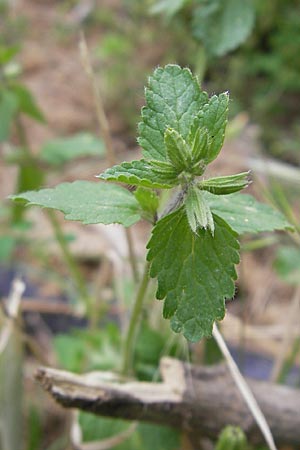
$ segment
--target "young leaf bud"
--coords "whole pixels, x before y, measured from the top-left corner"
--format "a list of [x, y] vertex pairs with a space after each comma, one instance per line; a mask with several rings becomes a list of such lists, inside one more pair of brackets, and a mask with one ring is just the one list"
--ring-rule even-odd
[[203, 195], [196, 185], [191, 185], [188, 190], [185, 201], [185, 205], [186, 213], [191, 230], [195, 233], [200, 226], [200, 228], [209, 229], [213, 235], [214, 233], [214, 222], [212, 214], [210, 208], [205, 199]]
[[207, 180], [203, 180], [196, 185], [200, 188], [199, 189], [208, 191], [216, 195], [225, 195], [233, 193], [241, 190], [248, 186], [250, 182], [249, 177], [250, 171], [233, 175], [211, 178]]
[[166, 147], [167, 158], [173, 166], [177, 171], [179, 173], [187, 169], [191, 169], [191, 151], [188, 145], [179, 133], [175, 129], [168, 128], [165, 132], [164, 136], [164, 140]]

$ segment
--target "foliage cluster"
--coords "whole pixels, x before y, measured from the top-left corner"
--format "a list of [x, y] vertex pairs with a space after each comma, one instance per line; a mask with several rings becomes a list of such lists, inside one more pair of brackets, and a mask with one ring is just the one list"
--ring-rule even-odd
[[[254, 120], [261, 125], [261, 133], [266, 149], [273, 154], [294, 163], [299, 163], [297, 148], [299, 141], [299, 123], [297, 106], [300, 92], [299, 77], [299, 35], [300, 19], [297, 13], [300, 5], [298, 0], [263, 2], [249, 0], [242, 2], [237, 0], [191, 1], [184, 0], [175, 2], [154, 0], [151, 12], [163, 15], [168, 19], [170, 34], [174, 29], [179, 31], [175, 41], [192, 38], [198, 43], [198, 47], [204, 46], [206, 56], [204, 64], [207, 68], [205, 79], [211, 90], [221, 91], [225, 88], [229, 89], [236, 102], [236, 108], [245, 108]], [[196, 60], [188, 62], [197, 70], [198, 64]], [[200, 50], [197, 57], [203, 60]], [[181, 61], [179, 54], [176, 60]]]
[[[61, 169], [69, 160], [87, 155], [100, 158], [106, 150], [103, 142], [87, 132], [46, 142], [36, 156], [29, 149], [22, 118], [23, 114], [41, 122], [46, 121], [32, 95], [20, 81], [19, 67], [14, 63], [19, 47], [2, 45], [0, 49], [0, 142], [8, 142], [13, 131], [19, 145], [10, 145], [6, 159], [8, 163], [17, 165], [19, 175], [13, 198], [21, 201], [1, 209], [1, 220], [7, 231], [0, 238], [0, 260], [7, 261], [13, 254], [13, 249], [20, 240], [24, 243], [24, 221], [26, 217], [23, 202], [45, 208], [77, 290], [79, 302], [85, 302], [87, 315], [92, 316], [90, 293], [83, 285], [82, 277], [68, 249], [67, 240], [52, 210], [62, 211], [67, 219], [80, 221], [85, 224], [98, 223], [119, 223], [127, 227], [141, 220], [147, 220], [153, 227], [149, 241], [145, 275], [136, 298], [142, 300], [139, 315], [129, 324], [127, 335], [122, 335], [119, 327], [109, 323], [103, 330], [89, 328], [56, 337], [54, 345], [60, 366], [77, 372], [93, 370], [123, 370], [142, 380], [156, 380], [159, 359], [164, 354], [185, 358], [187, 350], [181, 335], [175, 336], [165, 327], [161, 317], [155, 319], [161, 326], [153, 327], [145, 300], [143, 281], [148, 284], [148, 274], [158, 282], [156, 297], [164, 301], [163, 316], [171, 321], [171, 328], [193, 342], [210, 335], [214, 321], [222, 320], [225, 313], [225, 300], [233, 297], [242, 236], [275, 230], [292, 229], [285, 217], [269, 206], [257, 202], [252, 196], [238, 193], [249, 184], [249, 173], [207, 178], [205, 169], [218, 155], [222, 148], [227, 121], [229, 96], [227, 92], [209, 97], [189, 70], [172, 64], [157, 69], [149, 80], [139, 131], [139, 142], [143, 152], [142, 159], [113, 166], [99, 175], [100, 181], [93, 183], [82, 181], [61, 184], [52, 189], [41, 189], [48, 172]], [[167, 41], [168, 57], [195, 67], [199, 74], [207, 70], [205, 81], [212, 90], [219, 92], [230, 87], [231, 93], [239, 93], [241, 105], [249, 105], [260, 120], [265, 116], [266, 107], [273, 111], [275, 103], [284, 109], [286, 100], [299, 89], [294, 45], [289, 46], [292, 28], [295, 37], [299, 25], [297, 17], [291, 13], [297, 2], [292, 1], [261, 4], [246, 1], [242, 10], [237, 0], [202, 2], [165, 0], [153, 3], [151, 13], [165, 13], [171, 27], [165, 23], [161, 26], [171, 34]], [[124, 75], [132, 89], [137, 91], [137, 79], [142, 79], [145, 67], [133, 69], [135, 30], [125, 40], [121, 25], [116, 33], [108, 34], [96, 56], [108, 63], [107, 87], [110, 79], [120, 90], [115, 93], [110, 90], [111, 98], [127, 92]], [[117, 447], [122, 450], [148, 448], [172, 449], [179, 445], [179, 434], [163, 427], [140, 425], [129, 440]], [[82, 413], [80, 421], [85, 441], [101, 439], [122, 431], [128, 426], [124, 422], [97, 418]], [[286, 237], [286, 246], [279, 248], [275, 266], [284, 279], [294, 285], [299, 283], [299, 243], [292, 244]], [[31, 426], [28, 447], [32, 450], [39, 449], [39, 422], [34, 409], [28, 415]], [[129, 1], [125, 3], [129, 16], [143, 22], [149, 11], [141, 2]], [[153, 22], [142, 30], [142, 45], [151, 42], [157, 21], [152, 17]], [[127, 96], [128, 103], [123, 110], [131, 123], [136, 123], [126, 108], [131, 108], [132, 98]], [[262, 102], [271, 79], [274, 90], [269, 95], [270, 103]], [[230, 429], [225, 435], [236, 438], [244, 444], [244, 436]], [[256, 15], [256, 33], [240, 50], [236, 50], [253, 31]], [[244, 86], [250, 76], [254, 83], [245, 95]], [[283, 211], [297, 229], [297, 221], [282, 207]], [[178, 37], [186, 36], [186, 41], [177, 46]], [[299, 342], [295, 342], [294, 354], [299, 351]], [[3, 375], [3, 361], [0, 354], [0, 371]], [[235, 51], [229, 61], [224, 54]], [[110, 67], [110, 59], [120, 64]], [[129, 19], [125, 26], [134, 29]], [[220, 71], [226, 72], [221, 83]], [[290, 49], [289, 55], [284, 51], [287, 44]], [[237, 24], [242, 15], [243, 27]], [[229, 33], [234, 23], [235, 33]], [[285, 20], [291, 14], [292, 21]], [[111, 19], [106, 18], [108, 27]]]
[[[248, 172], [205, 179], [204, 175], [207, 166], [218, 156], [223, 144], [228, 112], [228, 94], [224, 93], [210, 97], [200, 87], [197, 80], [187, 68], [183, 69], [175, 64], [154, 70], [145, 93], [146, 105], [142, 110], [142, 120], [139, 126], [139, 142], [142, 148], [144, 158], [114, 166], [99, 175], [102, 182], [77, 181], [72, 183], [64, 183], [52, 188], [17, 193], [12, 198], [33, 205], [62, 211], [67, 219], [80, 221], [85, 224], [100, 223], [118, 223], [127, 227], [142, 219], [148, 220], [153, 226], [152, 235], [148, 243], [147, 262], [126, 336], [121, 337], [118, 329], [109, 325], [104, 332], [83, 332], [56, 338], [55, 343], [58, 356], [64, 367], [76, 371], [99, 368], [121, 370], [126, 374], [133, 372], [142, 379], [150, 379], [155, 376], [164, 341], [161, 333], [154, 330], [145, 322], [139, 332], [140, 317], [150, 276], [156, 278], [158, 283], [156, 297], [164, 300], [163, 317], [171, 320], [171, 328], [177, 333], [181, 332], [188, 340], [195, 342], [203, 337], [211, 335], [213, 323], [223, 318], [225, 313], [224, 300], [234, 296], [236, 275], [235, 266], [239, 261], [239, 235], [279, 229], [292, 229], [284, 216], [269, 207], [258, 202], [252, 197], [238, 192], [248, 185]], [[125, 428], [122, 422], [97, 419], [82, 413], [80, 421], [87, 439], [104, 438], [108, 431], [121, 431]], [[143, 426], [139, 427], [129, 441], [119, 448], [134, 448], [142, 442], [147, 449], [147, 438], [153, 427]], [[177, 434], [165, 428], [154, 428], [160, 444], [172, 448], [178, 441]], [[70, 142], [53, 142], [54, 153], [50, 152], [48, 144], [42, 153], [49, 160], [60, 161], [61, 156], [56, 150], [62, 146], [63, 152], [74, 145], [74, 139]], [[180, 355], [180, 348], [177, 344], [168, 346], [168, 355]], [[169, 191], [167, 204], [161, 204], [159, 191]], [[135, 191], [130, 191], [119, 184], [104, 181], [124, 183], [136, 186]], [[95, 422], [102, 424], [95, 436]], [[121, 359], [122, 368], [118, 363]]]
[[[30, 204], [62, 210], [68, 219], [81, 221], [86, 224], [93, 223], [119, 223], [127, 227], [144, 217], [155, 223], [151, 238], [147, 246], [149, 250], [147, 258], [151, 265], [150, 275], [158, 279], [157, 299], [165, 299], [164, 317], [170, 318], [173, 330], [184, 334], [187, 339], [197, 342], [201, 337], [211, 335], [213, 321], [223, 319], [225, 311], [224, 299], [233, 297], [236, 276], [234, 265], [239, 262], [237, 232], [255, 232], [289, 227], [284, 219], [266, 206], [257, 204], [253, 207], [254, 198], [234, 193], [248, 186], [247, 173], [207, 179], [200, 178], [204, 173], [207, 165], [217, 157], [223, 145], [228, 109], [228, 97], [226, 93], [209, 98], [206, 92], [202, 91], [190, 71], [175, 65], [169, 65], [164, 68], [158, 68], [150, 79], [146, 95], [147, 104], [142, 110], [142, 121], [139, 126], [139, 140], [145, 159], [125, 163], [112, 167], [100, 175], [100, 179], [136, 185], [139, 189], [133, 194], [117, 184], [95, 183], [80, 181], [62, 184], [53, 189], [26, 192], [15, 195], [14, 199], [23, 199]], [[179, 188], [174, 202], [157, 222], [159, 202], [153, 190]], [[259, 217], [255, 217], [256, 207], [259, 211]], [[227, 223], [228, 212], [231, 217]]]

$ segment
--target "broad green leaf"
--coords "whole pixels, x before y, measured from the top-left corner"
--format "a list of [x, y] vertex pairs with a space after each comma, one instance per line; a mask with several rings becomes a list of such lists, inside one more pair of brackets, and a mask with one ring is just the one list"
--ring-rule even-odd
[[45, 123], [45, 118], [42, 112], [38, 106], [36, 101], [34, 97], [31, 93], [25, 86], [13, 83], [15, 84], [10, 84], [10, 90], [14, 93], [18, 100], [18, 107], [19, 111], [23, 113], [40, 122]]
[[206, 148], [206, 153], [203, 149], [201, 157], [205, 162], [207, 164], [214, 160], [218, 155], [223, 145], [228, 116], [228, 110], [229, 96], [226, 92], [219, 95], [215, 95], [210, 98], [208, 103], [204, 105], [200, 112], [194, 120], [192, 124], [189, 136], [189, 140], [195, 139], [199, 128], [202, 130], [203, 128], [207, 130], [209, 138], [209, 144]]
[[102, 140], [91, 134], [86, 132], [82, 132], [72, 136], [59, 138], [51, 140], [44, 144], [41, 150], [40, 157], [48, 163], [55, 165], [60, 165], [73, 159], [85, 156], [103, 156], [105, 152], [104, 144]]
[[200, 5], [195, 12], [193, 19], [193, 32], [194, 36], [202, 41], [208, 53], [215, 56], [223, 56], [228, 52], [235, 49], [247, 39], [251, 32], [254, 25], [255, 13], [254, 5], [252, 0], [211, 0], [205, 5]]
[[159, 188], [168, 189], [179, 184], [177, 173], [173, 167], [173, 166], [165, 162], [159, 161], [149, 161], [141, 159], [136, 161], [124, 162], [119, 165], [114, 166], [108, 169], [103, 173], [98, 176], [100, 178], [104, 180], [121, 182], [129, 184], [151, 188]]
[[146, 105], [142, 110], [142, 121], [139, 125], [139, 143], [143, 149], [144, 156], [149, 159], [166, 160], [166, 153], [164, 141], [164, 133], [167, 128], [172, 128], [180, 134], [184, 140], [187, 138], [194, 117], [208, 100], [207, 94], [201, 90], [196, 79], [192, 74], [189, 69], [180, 67], [176, 65], [168, 65], [163, 68], [157, 68], [154, 72], [153, 76], [149, 78], [149, 87], [145, 90], [146, 101]]
[[278, 274], [282, 279], [291, 284], [295, 284], [300, 285], [300, 252], [298, 247], [292, 246], [283, 246], [278, 249], [275, 261], [274, 266]]
[[135, 197], [139, 203], [144, 213], [143, 216], [146, 219], [152, 222], [155, 218], [159, 204], [159, 198], [155, 191], [142, 187], [138, 187], [136, 191], [134, 193]]
[[198, 341], [202, 336], [211, 336], [213, 321], [223, 319], [225, 312], [224, 299], [230, 299], [234, 294], [234, 282], [236, 274], [234, 265], [239, 262], [239, 244], [236, 238], [237, 234], [218, 216], [214, 216], [215, 228], [214, 238], [208, 230], [199, 229], [197, 235], [191, 231], [184, 209], [180, 209], [160, 220], [154, 228], [152, 236], [147, 246], [149, 250], [147, 258], [151, 263], [150, 276], [158, 278], [158, 289], [156, 295], [158, 299], [165, 299], [164, 310], [164, 318], [171, 318], [171, 326], [175, 332], [182, 332], [189, 341]]
[[255, 198], [250, 195], [237, 193], [221, 196], [214, 195], [206, 191], [205, 195], [209, 203], [212, 212], [223, 218], [238, 234], [251, 233], [255, 233], [267, 231], [282, 230], [294, 230], [291, 225], [282, 214], [270, 206], [256, 201]]
[[249, 182], [249, 171], [247, 172], [239, 173], [234, 175], [226, 176], [211, 178], [207, 180], [204, 180], [198, 183], [198, 187], [203, 190], [210, 192], [216, 195], [225, 195], [239, 191], [243, 189], [248, 186]]
[[0, 143], [9, 139], [11, 126], [15, 115], [17, 111], [18, 107], [18, 100], [15, 94], [7, 90], [2, 90], [0, 93]]
[[63, 183], [51, 189], [44, 189], [37, 191], [30, 191], [10, 196], [14, 200], [22, 200], [27, 201], [29, 205], [37, 205], [42, 207], [56, 209], [61, 211], [65, 214], [65, 218], [71, 220], [77, 220], [87, 224], [92, 224], [101, 223], [105, 224], [116, 223], [122, 224], [127, 227], [137, 222], [141, 217], [139, 204], [133, 195], [128, 191], [120, 186], [111, 184], [100, 183], [96, 183], [85, 181], [76, 181], [72, 183]]

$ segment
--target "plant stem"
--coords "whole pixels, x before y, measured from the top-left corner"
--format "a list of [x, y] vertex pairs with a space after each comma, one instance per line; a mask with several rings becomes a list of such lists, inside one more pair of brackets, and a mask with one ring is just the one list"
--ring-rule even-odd
[[147, 261], [144, 268], [144, 271], [136, 297], [133, 309], [131, 315], [130, 321], [125, 339], [123, 355], [122, 374], [128, 375], [132, 367], [133, 354], [135, 345], [135, 341], [144, 300], [147, 290], [149, 283], [149, 273], [150, 263]]
[[47, 215], [50, 222], [55, 235], [56, 240], [59, 245], [63, 255], [65, 261], [71, 274], [78, 291], [81, 297], [84, 302], [89, 316], [90, 316], [91, 300], [86, 287], [84, 280], [80, 271], [69, 248], [59, 222], [56, 216], [55, 212], [49, 209], [47, 211]]
[[[110, 166], [116, 165], [116, 158], [111, 134], [107, 117], [103, 103], [101, 93], [99, 86], [99, 80], [96, 79], [85, 37], [81, 32], [79, 44], [80, 53], [83, 66], [87, 74], [90, 79], [94, 97], [97, 118], [99, 126], [106, 148], [107, 160]], [[139, 277], [138, 274], [137, 263], [133, 245], [131, 231], [127, 228], [124, 229], [128, 247], [129, 259], [134, 281], [138, 282]]]
[[137, 261], [134, 249], [132, 235], [131, 231], [129, 228], [125, 228], [125, 234], [127, 242], [128, 250], [128, 255], [131, 268], [133, 277], [135, 283], [138, 283], [139, 279], [139, 273], [137, 265]]

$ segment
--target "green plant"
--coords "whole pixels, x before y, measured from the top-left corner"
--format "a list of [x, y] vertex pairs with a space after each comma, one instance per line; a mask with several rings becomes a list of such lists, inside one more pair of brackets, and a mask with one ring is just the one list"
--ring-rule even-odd
[[150, 9], [151, 14], [164, 13], [169, 20], [178, 13], [182, 12], [182, 18], [184, 21], [184, 13], [186, 13], [186, 26], [195, 39], [203, 44], [209, 57], [220, 57], [235, 49], [247, 39], [253, 29], [255, 16], [255, 9], [252, 0], [247, 0], [242, 3], [238, 0], [215, 0], [211, 1], [205, 0], [196, 1], [182, 0], [173, 1], [167, 0], [159, 0], [154, 3]]
[[299, 60], [297, 56], [299, 49], [298, 39], [300, 22], [298, 13], [299, 0], [263, 2], [249, 0], [242, 2], [238, 0], [180, 0], [176, 1], [164, 0], [153, 0], [150, 13], [163, 17], [165, 26], [172, 37], [170, 46], [180, 49], [176, 54], [176, 60], [192, 67], [208, 84], [210, 90], [215, 91], [229, 89], [235, 101], [232, 111], [247, 110], [254, 121], [261, 125], [261, 136], [265, 151], [279, 158], [298, 164], [299, 160], [299, 121], [297, 108], [299, 95]]
[[[170, 320], [172, 329], [176, 332], [182, 332], [187, 339], [194, 342], [211, 334], [214, 321], [221, 320], [225, 313], [224, 300], [234, 296], [236, 275], [235, 266], [239, 261], [239, 247], [238, 236], [242, 234], [292, 228], [282, 215], [266, 205], [259, 203], [251, 196], [237, 193], [248, 185], [248, 172], [225, 177], [204, 179], [205, 169], [218, 155], [222, 147], [227, 119], [229, 94], [225, 93], [209, 98], [189, 71], [173, 64], [155, 70], [146, 90], [146, 105], [142, 110], [142, 120], [139, 126], [139, 142], [143, 150], [144, 159], [116, 165], [99, 175], [100, 179], [134, 185], [138, 188], [133, 193], [118, 184], [77, 181], [73, 183], [64, 183], [54, 188], [26, 192], [12, 196], [13, 200], [21, 200], [30, 204], [63, 211], [67, 219], [81, 221], [85, 224], [98, 223], [119, 223], [127, 227], [144, 218], [153, 224], [152, 235], [148, 243], [147, 261], [132, 313], [125, 341], [123, 360], [123, 370], [126, 374], [132, 370], [132, 361], [137, 329], [150, 276], [158, 279], [157, 299], [165, 299], [163, 315]], [[160, 205], [157, 189], [172, 191], [167, 205]]]
[[246, 450], [249, 448], [247, 444], [247, 440], [245, 435], [243, 431], [238, 427], [231, 426], [225, 427], [221, 433], [215, 448], [215, 450]]

